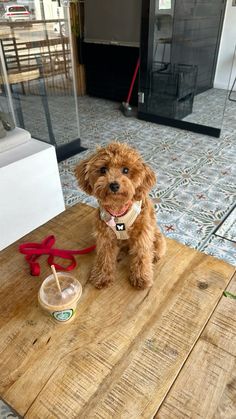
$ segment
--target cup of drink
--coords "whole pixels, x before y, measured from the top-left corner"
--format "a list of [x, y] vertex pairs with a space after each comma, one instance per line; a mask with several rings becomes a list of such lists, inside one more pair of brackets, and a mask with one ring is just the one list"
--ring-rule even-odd
[[79, 281], [73, 276], [67, 273], [61, 272], [55, 272], [55, 269], [53, 274], [48, 276], [43, 282], [40, 288], [38, 295], [38, 299], [39, 303], [43, 310], [47, 312], [53, 319], [57, 323], [66, 323], [70, 322], [74, 319], [77, 306], [82, 293], [82, 287]]

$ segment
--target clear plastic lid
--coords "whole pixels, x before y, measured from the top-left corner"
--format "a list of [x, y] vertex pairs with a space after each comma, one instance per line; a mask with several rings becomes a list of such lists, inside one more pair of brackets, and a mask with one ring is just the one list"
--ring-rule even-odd
[[82, 291], [82, 287], [78, 280], [72, 276], [66, 273], [58, 272], [57, 273], [60, 284], [62, 293], [60, 293], [53, 275], [48, 276], [44, 281], [41, 286], [39, 293], [40, 300], [45, 304], [55, 306], [61, 305], [65, 305], [71, 303], [80, 298]]

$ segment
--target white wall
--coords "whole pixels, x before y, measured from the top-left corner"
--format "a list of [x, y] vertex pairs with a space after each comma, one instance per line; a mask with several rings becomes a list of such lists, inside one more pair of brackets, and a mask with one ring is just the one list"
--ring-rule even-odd
[[58, 2], [54, 2], [46, 0], [43, 1], [44, 6], [45, 18], [48, 19], [59, 19], [57, 18], [63, 19], [64, 17], [64, 11], [62, 6], [60, 7], [58, 7]]
[[[227, 0], [226, 9], [223, 27], [220, 46], [217, 65], [214, 83], [214, 88], [221, 88], [226, 89], [231, 88], [234, 79], [236, 75], [236, 57], [234, 57], [234, 54], [236, 42], [236, 6], [232, 7], [232, 0]], [[233, 66], [233, 70], [231, 75], [232, 64]], [[233, 63], [233, 58], [234, 60], [234, 66]]]
[[56, 19], [61, 18], [59, 19], [64, 19], [64, 10], [62, 6], [58, 8], [58, 1], [54, 2], [47, 0], [34, 0], [35, 8], [35, 15], [37, 20], [41, 20], [42, 18], [41, 8], [40, 3], [43, 4], [45, 17], [47, 19]]

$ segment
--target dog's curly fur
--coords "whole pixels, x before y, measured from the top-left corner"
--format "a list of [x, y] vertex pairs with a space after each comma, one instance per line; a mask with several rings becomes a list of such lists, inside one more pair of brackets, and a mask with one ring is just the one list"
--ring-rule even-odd
[[[96, 226], [96, 259], [91, 273], [90, 280], [98, 289], [108, 285], [114, 280], [117, 258], [120, 250], [126, 247], [130, 256], [130, 281], [133, 286], [142, 289], [153, 285], [153, 263], [160, 259], [165, 253], [166, 246], [164, 238], [157, 227], [153, 205], [148, 196], [149, 190], [154, 186], [156, 179], [154, 172], [146, 165], [137, 151], [125, 144], [114, 142], [107, 146], [99, 149], [91, 156], [80, 163], [76, 169], [76, 173], [79, 185], [86, 193], [95, 196], [102, 207], [108, 208], [117, 213], [129, 202], [142, 201], [141, 211], [134, 223], [128, 230], [129, 240], [118, 240], [114, 232], [100, 217], [100, 210], [97, 211]], [[114, 192], [109, 185], [115, 182], [119, 184], [119, 190]]]

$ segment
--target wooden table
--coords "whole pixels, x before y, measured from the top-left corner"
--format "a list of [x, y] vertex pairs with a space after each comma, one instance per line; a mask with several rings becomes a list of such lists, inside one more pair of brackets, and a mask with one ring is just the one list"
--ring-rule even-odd
[[[50, 271], [45, 258], [41, 260], [41, 277], [32, 277], [23, 256], [18, 253], [18, 242], [1, 252], [1, 271], [0, 294], [1, 307], [0, 360], [0, 395], [24, 417], [33, 419], [60, 418], [162, 418], [232, 418], [236, 411], [236, 301], [221, 295], [226, 286], [232, 293], [236, 293], [235, 267], [168, 239], [168, 254], [155, 268], [155, 282], [152, 289], [141, 291], [132, 288], [127, 279], [128, 259], [119, 263], [116, 282], [108, 289], [96, 290], [87, 280], [94, 254], [77, 257], [78, 266], [74, 272], [83, 285], [83, 293], [76, 320], [68, 325], [57, 325], [42, 313], [37, 302], [37, 295], [41, 282]], [[39, 242], [48, 234], [55, 234], [57, 247], [72, 249], [85, 247], [94, 243], [92, 232], [94, 209], [85, 205], [76, 205], [25, 237], [20, 242], [30, 241]]]

